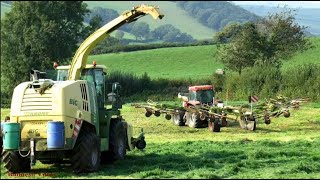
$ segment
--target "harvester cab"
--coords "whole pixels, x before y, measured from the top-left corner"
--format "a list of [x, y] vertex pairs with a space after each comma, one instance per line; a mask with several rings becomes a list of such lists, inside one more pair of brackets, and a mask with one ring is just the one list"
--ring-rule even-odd
[[76, 52], [69, 66], [60, 66], [56, 63], [53, 64], [57, 71], [57, 76], [56, 81], [50, 79], [46, 79], [45, 74], [35, 70], [31, 71], [30, 81], [19, 84], [14, 90], [11, 103], [10, 116], [10, 122], [3, 123], [3, 143], [2, 160], [7, 170], [14, 173], [26, 171], [30, 170], [32, 165], [38, 160], [43, 163], [53, 164], [67, 162], [72, 164], [73, 171], [77, 173], [82, 172], [93, 172], [99, 170], [100, 162], [108, 162], [123, 159], [127, 150], [131, 150], [135, 148], [142, 149], [146, 147], [143, 131], [135, 138], [133, 136], [133, 129], [132, 125], [124, 120], [121, 114], [120, 110], [122, 106], [120, 98], [120, 83], [113, 83], [111, 92], [106, 95], [106, 87], [105, 83], [106, 67], [102, 65], [97, 65], [95, 61], [91, 64], [87, 65], [87, 59], [92, 49], [112, 32], [125, 24], [136, 20], [146, 15], [150, 15], [155, 19], [163, 17], [154, 6], [141, 5], [135, 7], [131, 10], [125, 12], [90, 35], [80, 46]]

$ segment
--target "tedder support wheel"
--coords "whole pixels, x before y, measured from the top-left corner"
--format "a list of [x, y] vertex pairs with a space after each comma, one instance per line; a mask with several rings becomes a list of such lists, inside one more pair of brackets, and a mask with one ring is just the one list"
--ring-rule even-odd
[[18, 151], [3, 151], [2, 154], [2, 162], [3, 162], [5, 167], [8, 171], [13, 173], [26, 172], [31, 170], [30, 159], [29, 157], [22, 157], [19, 153]]
[[219, 119], [217, 118], [215, 118], [214, 121], [208, 121], [208, 127], [211, 132], [220, 132], [221, 124], [219, 123]]
[[73, 153], [72, 160], [72, 165], [74, 172], [78, 173], [87, 172], [91, 172], [98, 171], [100, 166], [100, 154], [101, 156], [100, 147], [100, 141], [98, 137], [95, 133], [83, 131], [84, 132], [80, 132], [80, 134], [76, 143], [72, 155]]
[[174, 113], [173, 116], [173, 121], [175, 125], [180, 126], [184, 126], [185, 124], [185, 122], [183, 118], [185, 113], [183, 112], [177, 112], [179, 113]]
[[124, 159], [125, 155], [126, 155], [127, 143], [126, 125], [124, 121], [116, 120], [118, 119], [113, 119], [111, 120], [110, 129], [110, 133], [109, 138], [110, 136], [109, 146], [109, 150], [102, 153], [101, 159], [103, 163], [113, 162], [114, 161]]
[[[255, 117], [249, 117], [247, 121], [247, 128], [250, 130], [255, 131], [256, 129], [256, 121]], [[253, 126], [252, 124], [253, 121]]]

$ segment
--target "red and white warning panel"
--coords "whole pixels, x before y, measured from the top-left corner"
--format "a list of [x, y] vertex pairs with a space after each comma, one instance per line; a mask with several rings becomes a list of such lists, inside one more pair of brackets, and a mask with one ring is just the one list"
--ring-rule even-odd
[[254, 95], [252, 96], [250, 96], [248, 97], [249, 103], [250, 103], [254, 102], [253, 103], [258, 101], [259, 100], [258, 96]]
[[251, 96], [251, 100], [252, 102], [256, 102], [260, 99], [258, 97], [254, 95], [255, 96]]

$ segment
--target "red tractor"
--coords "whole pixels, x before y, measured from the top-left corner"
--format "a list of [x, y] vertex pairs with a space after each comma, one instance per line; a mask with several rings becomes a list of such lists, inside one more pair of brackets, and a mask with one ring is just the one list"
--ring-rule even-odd
[[[179, 93], [178, 98], [183, 98], [183, 107], [191, 110], [190, 111], [180, 110], [176, 110], [176, 113], [173, 114], [173, 121], [175, 125], [182, 126], [186, 124], [190, 127], [194, 128], [207, 127], [209, 126], [210, 131], [219, 132], [221, 126], [226, 126], [226, 122], [227, 122], [225, 117], [218, 116], [211, 118], [208, 114], [200, 113], [197, 111], [192, 111], [193, 108], [201, 107], [206, 106], [214, 106], [223, 107], [223, 101], [215, 100], [214, 95], [214, 87], [211, 85], [202, 85], [200, 86], [189, 86], [189, 93]], [[214, 112], [217, 113], [224, 113], [222, 112]], [[226, 116], [226, 113], [221, 115]]]

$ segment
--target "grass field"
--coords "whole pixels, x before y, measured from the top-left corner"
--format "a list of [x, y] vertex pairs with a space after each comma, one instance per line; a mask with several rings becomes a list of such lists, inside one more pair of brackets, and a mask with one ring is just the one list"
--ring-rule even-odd
[[169, 48], [165, 48], [124, 53], [115, 53], [111, 54], [97, 55], [89, 56], [89, 64], [92, 60], [96, 60], [98, 64], [105, 64], [112, 72], [117, 70], [125, 72], [130, 72], [134, 74], [141, 75], [146, 72], [152, 78], [164, 78], [173, 79], [190, 78], [195, 79], [204, 78], [210, 76], [216, 69], [224, 67], [222, 64], [215, 61], [213, 55], [216, 49], [212, 44], [207, 46], [185, 47]]
[[[207, 128], [193, 129], [186, 126], [180, 127], [173, 125], [172, 121], [168, 121], [162, 116], [158, 117], [152, 116], [149, 118], [144, 117], [144, 109], [137, 109], [132, 107], [128, 104], [123, 107], [123, 116], [126, 120], [134, 125], [134, 131], [136, 135], [141, 127], [144, 129], [147, 145], [146, 149], [142, 151], [136, 150], [127, 152], [126, 158], [113, 164], [102, 165], [101, 171], [93, 173], [78, 175], [71, 173], [71, 168], [67, 165], [56, 166], [44, 165], [39, 162], [33, 168], [30, 174], [25, 174], [35, 178], [89, 178], [118, 179], [145, 178], [149, 179], [154, 178], [181, 178], [185, 179], [194, 178], [223, 178], [227, 179], [232, 178], [254, 178], [307, 179], [320, 177], [320, 153], [319, 149], [320, 143], [320, 103], [310, 103], [297, 110], [292, 110], [290, 118], [281, 117], [276, 119], [272, 119], [271, 124], [267, 125], [258, 120], [257, 131], [248, 131], [241, 129], [237, 123], [233, 121], [229, 121], [229, 127], [222, 128], [220, 133], [215, 133], [209, 132]], [[29, 177], [8, 176], [2, 164], [1, 167], [1, 178], [31, 178]], [[7, 109], [2, 109], [1, 118], [9, 112]]]
[[298, 52], [294, 57], [285, 62], [284, 63], [282, 67], [283, 70], [289, 69], [294, 67], [295, 66], [301, 65], [305, 63], [315, 63], [320, 64], [320, 38], [318, 37], [316, 38], [311, 38], [311, 41], [314, 46], [314, 48], [308, 50], [302, 53]]
[[[111, 72], [114, 71], [118, 71], [129, 72], [140, 76], [146, 72], [153, 79], [159, 78], [176, 79], [190, 78], [193, 79], [199, 79], [207, 77], [213, 74], [216, 69], [223, 68], [223, 64], [217, 62], [214, 56], [216, 49], [216, 45], [207, 45], [205, 46], [184, 47], [170, 48], [165, 48], [132, 52], [126, 52], [95, 55], [89, 56], [88, 64], [95, 60], [96, 60], [98, 64], [103, 64], [107, 66]], [[289, 60], [285, 62], [282, 68], [284, 70], [306, 63], [320, 63], [320, 38], [312, 38], [312, 42], [315, 47], [302, 53], [299, 53]]]

